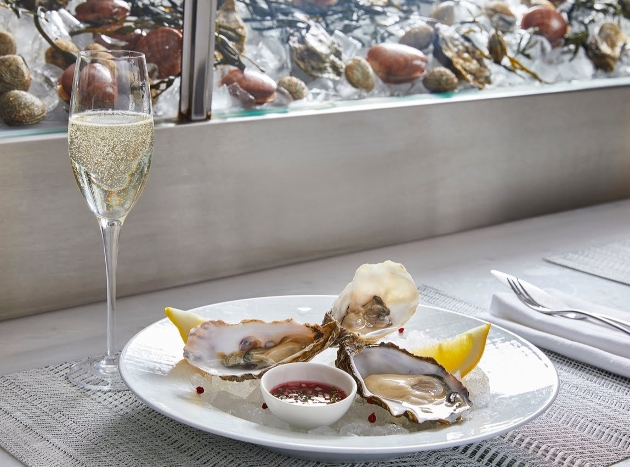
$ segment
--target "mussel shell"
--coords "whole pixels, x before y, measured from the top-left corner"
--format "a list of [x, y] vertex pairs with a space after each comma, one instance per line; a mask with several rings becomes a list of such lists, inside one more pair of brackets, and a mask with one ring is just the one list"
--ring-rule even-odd
[[414, 48], [402, 44], [388, 43], [383, 43], [372, 46], [368, 51], [367, 56], [367, 60], [376, 74], [383, 82], [393, 84], [411, 82], [423, 75], [426, 69], [428, 61], [427, 57], [420, 51]]
[[[444, 369], [437, 361], [429, 357], [418, 357], [391, 343], [370, 344], [366, 345], [353, 339], [346, 339], [340, 343], [335, 365], [349, 374], [354, 378], [357, 384], [357, 393], [369, 402], [379, 405], [396, 417], [403, 416], [416, 423], [435, 422], [446, 424], [454, 423], [472, 407], [468, 391], [462, 383]], [[381, 396], [370, 391], [365, 383], [367, 376], [381, 374], [410, 375], [426, 375], [436, 379], [446, 388], [446, 400], [441, 404], [432, 404], [417, 406]]]
[[16, 54], [17, 50], [17, 44], [14, 37], [11, 33], [4, 31], [0, 31], [0, 56], [7, 55], [11, 55]]
[[153, 64], [157, 66], [157, 72], [154, 77], [157, 79], [163, 79], [172, 76], [177, 76], [181, 73], [182, 47], [183, 42], [182, 33], [178, 30], [166, 27], [161, 27], [150, 31], [146, 35], [139, 39], [136, 45], [136, 50], [145, 54], [147, 64]]
[[241, 70], [236, 68], [229, 71], [220, 81], [220, 85], [224, 85], [229, 86], [235, 83], [254, 97], [256, 104], [261, 105], [274, 99], [277, 86], [276, 82], [266, 74], [250, 69]]
[[277, 84], [278, 88], [282, 88], [286, 90], [294, 100], [298, 100], [303, 99], [307, 96], [309, 91], [307, 85], [300, 79], [296, 77], [292, 76], [284, 76], [279, 79]]
[[27, 91], [29, 89], [31, 82], [31, 73], [23, 58], [18, 55], [5, 55], [0, 57], [0, 93], [15, 90]]
[[360, 57], [352, 57], [345, 65], [344, 74], [349, 84], [358, 89], [362, 89], [369, 92], [375, 87], [375, 74], [368, 61]]
[[130, 8], [128, 3], [122, 0], [90, 0], [78, 5], [75, 10], [75, 16], [78, 20], [95, 24], [103, 24], [122, 21], [130, 14]]
[[489, 53], [495, 63], [500, 64], [505, 56], [507, 55], [507, 44], [503, 36], [499, 30], [495, 28], [490, 34], [488, 38], [488, 45], [487, 45]]
[[7, 125], [14, 126], [20, 126], [36, 124], [44, 119], [46, 115], [46, 106], [40, 99], [33, 95], [21, 90], [13, 90], [0, 94], [0, 117]]
[[532, 8], [525, 13], [521, 21], [521, 28], [524, 29], [536, 28], [539, 34], [547, 39], [554, 48], [562, 44], [562, 40], [568, 31], [568, 24], [563, 15], [555, 9], [547, 8], [542, 6], [538, 6]]
[[458, 80], [456, 75], [450, 70], [444, 67], [436, 67], [426, 73], [422, 80], [423, 86], [433, 93], [442, 93], [454, 91], [458, 86]]

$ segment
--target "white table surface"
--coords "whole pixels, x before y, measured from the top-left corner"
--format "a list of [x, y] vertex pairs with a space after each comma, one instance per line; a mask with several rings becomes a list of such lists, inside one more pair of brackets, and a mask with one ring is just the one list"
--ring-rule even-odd
[[[404, 264], [417, 283], [431, 286], [488, 308], [493, 294], [507, 290], [489, 274], [490, 269], [496, 269], [516, 275], [544, 287], [553, 287], [584, 299], [617, 308], [630, 308], [630, 287], [545, 262], [542, 258], [547, 255], [630, 238], [630, 200], [545, 216], [418, 241], [257, 272], [125, 298], [118, 299], [118, 331], [119, 347], [144, 327], [164, 317], [164, 306], [188, 309], [212, 303], [244, 298], [262, 296], [304, 294], [338, 294], [351, 279], [358, 265], [390, 259]], [[33, 316], [0, 322], [0, 374], [6, 374], [103, 353], [105, 344], [105, 303], [98, 303]], [[0, 466], [23, 465], [0, 449]], [[616, 465], [630, 467], [630, 459]]]

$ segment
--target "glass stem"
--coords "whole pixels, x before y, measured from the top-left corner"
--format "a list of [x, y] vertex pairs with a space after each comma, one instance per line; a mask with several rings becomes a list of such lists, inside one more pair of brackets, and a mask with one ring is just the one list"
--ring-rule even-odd
[[116, 347], [116, 276], [118, 252], [118, 243], [120, 231], [124, 220], [116, 219], [106, 219], [100, 218], [99, 220], [103, 241], [107, 281], [107, 352], [106, 359], [110, 362], [115, 361]]

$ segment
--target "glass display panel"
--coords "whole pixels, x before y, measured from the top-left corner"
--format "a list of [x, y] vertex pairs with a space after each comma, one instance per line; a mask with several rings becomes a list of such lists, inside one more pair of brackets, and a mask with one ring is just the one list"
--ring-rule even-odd
[[[630, 73], [627, 33], [630, 29], [630, 0], [449, 0], [440, 2], [427, 0], [221, 0], [217, 14], [218, 32], [214, 96], [212, 110], [213, 118], [345, 106], [369, 102], [378, 104], [391, 101], [425, 101], [545, 92], [614, 85], [627, 84]], [[221, 43], [228, 52], [222, 56]]]
[[[625, 85], [630, 84], [630, 63], [627, 34], [630, 29], [630, 0], [447, 0], [442, 2], [429, 0], [219, 0], [216, 21], [213, 81], [208, 83], [212, 96], [212, 117], [216, 119], [335, 108], [454, 100]], [[129, 49], [145, 52], [151, 73], [156, 121], [174, 121], [178, 116], [182, 53], [184, 0], [0, 0], [0, 137], [67, 131], [69, 70], [78, 51], [86, 48]]]
[[67, 131], [68, 107], [76, 56], [80, 50], [102, 50], [123, 49], [140, 51], [146, 55], [151, 81], [155, 116], [158, 121], [177, 118], [179, 101], [179, 77], [181, 70], [183, 0], [0, 0], [0, 137]]

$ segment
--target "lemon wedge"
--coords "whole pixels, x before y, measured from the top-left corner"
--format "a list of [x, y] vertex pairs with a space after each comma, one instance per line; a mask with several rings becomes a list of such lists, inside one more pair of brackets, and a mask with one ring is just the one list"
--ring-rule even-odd
[[177, 328], [185, 344], [191, 329], [208, 320], [208, 319], [194, 313], [187, 311], [169, 307], [165, 307], [165, 314]]
[[484, 352], [486, 341], [491, 326], [489, 322], [487, 324], [477, 327], [458, 335], [453, 338], [424, 346], [412, 350], [412, 353], [417, 356], [425, 356], [432, 357], [442, 365], [445, 369], [451, 373], [459, 372], [462, 377], [471, 371], [479, 362]]

